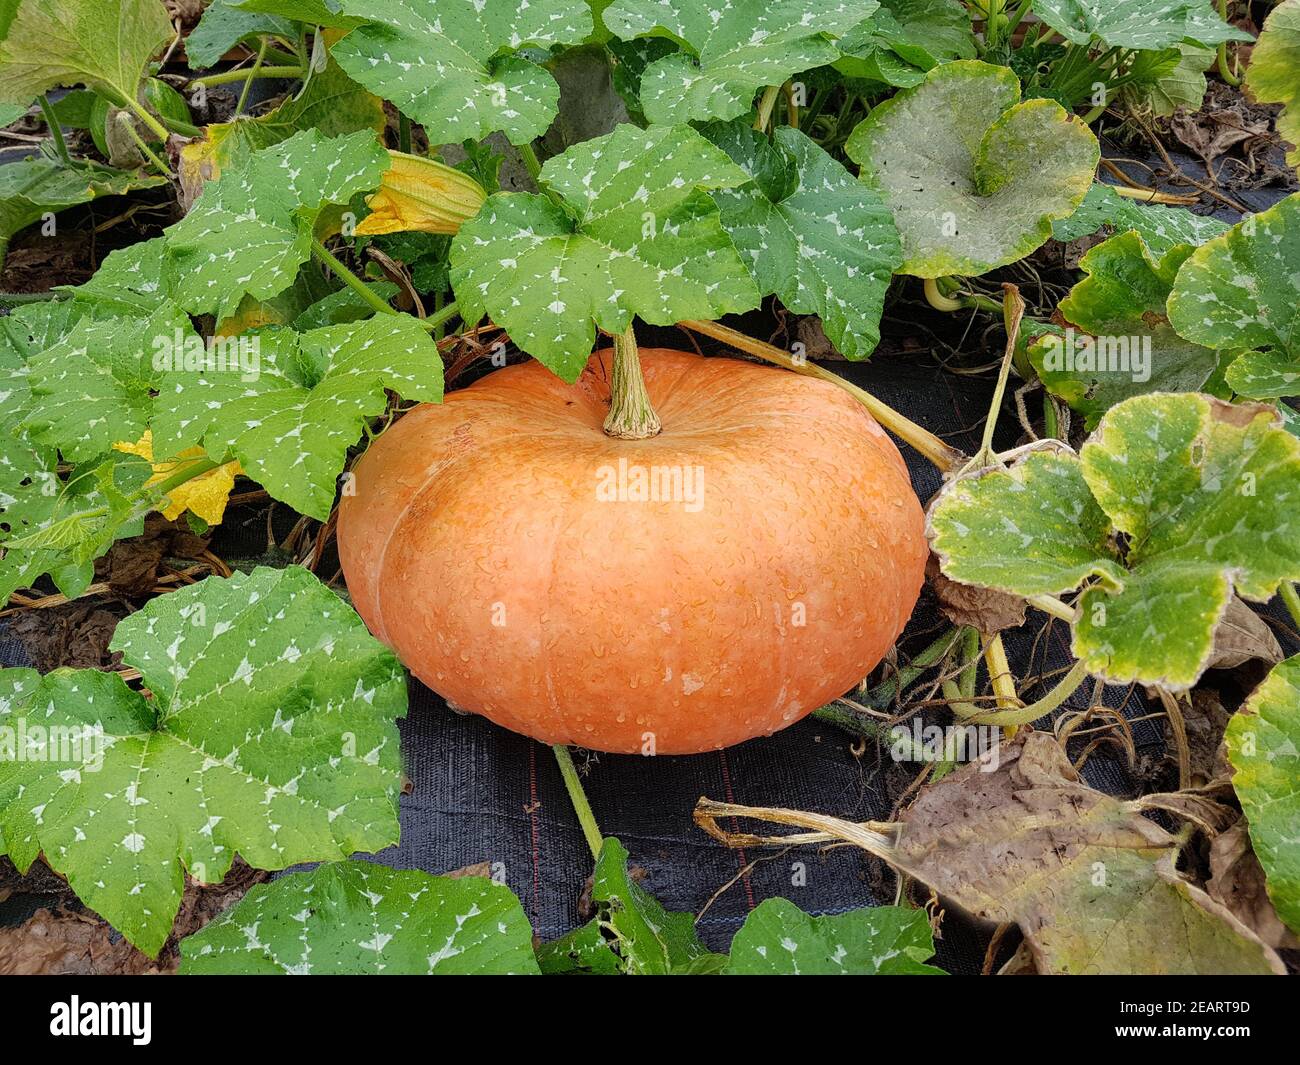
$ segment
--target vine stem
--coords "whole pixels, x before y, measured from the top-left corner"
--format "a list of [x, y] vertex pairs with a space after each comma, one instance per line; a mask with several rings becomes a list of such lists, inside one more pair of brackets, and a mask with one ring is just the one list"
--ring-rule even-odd
[[1282, 600], [1295, 624], [1300, 628], [1300, 595], [1294, 582], [1284, 581], [1279, 588]]
[[223, 72], [194, 79], [194, 84], [210, 87], [238, 82], [253, 78], [296, 78], [303, 77], [306, 71], [300, 66], [264, 66], [259, 69], [242, 69]]
[[565, 786], [577, 816], [587, 843], [594, 859], [598, 859], [603, 845], [603, 838], [584, 790], [567, 745], [557, 744], [552, 746]]
[[1007, 337], [1007, 342], [994, 393], [986, 420], [981, 445], [980, 456], [991, 458], [994, 454], [992, 445], [995, 429], [1000, 412], [1023, 317], [1026, 307], [1017, 287], [1010, 283], [1003, 283], [1004, 301], [1002, 310]]
[[683, 320], [678, 325], [710, 337], [736, 349], [765, 360], [797, 373], [829, 382], [846, 391], [861, 403], [881, 425], [892, 432], [943, 471], [955, 471], [967, 461], [966, 455], [907, 418], [861, 388], [814, 363], [796, 360], [785, 351], [716, 322], [701, 320]]
[[[1024, 705], [1016, 693], [1015, 678], [1010, 666], [1000, 633], [994, 635], [985, 646], [984, 654], [992, 686], [998, 707], [1005, 710], [1016, 710]], [[1015, 726], [1007, 725], [1004, 730], [1008, 739], [1014, 734]]]
[[1013, 709], [1001, 709], [993, 711], [980, 711], [966, 718], [967, 724], [986, 724], [1013, 727], [1032, 723], [1052, 712], [1080, 687], [1088, 673], [1083, 661], [1076, 661], [1064, 678], [1045, 696], [1033, 703]]
[[1026, 597], [1026, 601], [1035, 608], [1061, 620], [1072, 623], [1076, 620], [1076, 613], [1075, 609], [1053, 596], [1045, 595], [1035, 595]]
[[923, 290], [926, 300], [934, 309], [947, 313], [954, 313], [963, 309], [965, 305], [959, 300], [946, 296], [940, 289], [937, 278], [925, 278], [923, 284]]
[[[381, 313], [397, 315], [401, 313], [390, 305], [326, 248], [319, 239], [312, 238], [312, 252], [333, 274], [372, 308]], [[424, 318], [414, 318], [422, 327], [431, 332], [458, 314], [459, 310], [457, 301], [451, 301], [431, 316]]]
[[[1241, 87], [1241, 78], [1228, 68], [1227, 41], [1222, 41], [1217, 48], [1217, 68], [1222, 79], [1231, 87]], [[1219, 0], [1218, 7], [1219, 14], [1224, 21], [1228, 22], [1228, 0]]]
[[42, 94], [37, 101], [50, 132], [54, 143], [56, 152], [65, 165], [74, 165], [71, 157], [58, 119], [46, 94]]
[[657, 435], [662, 430], [662, 424], [650, 401], [644, 380], [633, 325], [630, 321], [624, 333], [614, 336], [610, 410], [602, 428], [606, 435], [621, 439], [645, 439]]
[[[120, 128], [127, 132], [136, 145], [138, 150], [165, 176], [169, 178], [174, 176], [171, 168], [154, 153], [135, 129], [132, 117], [124, 112], [118, 112], [117, 121]], [[164, 129], [162, 139], [166, 140], [167, 134]]]
[[766, 87], [758, 105], [758, 112], [753, 127], [757, 131], [762, 132], [766, 129], [781, 89], [781, 85], [771, 85]]
[[237, 116], [243, 112], [251, 88], [252, 82], [258, 75], [258, 71], [262, 70], [268, 47], [268, 38], [263, 36], [260, 47], [248, 77], [244, 82], [237, 101], [234, 114]]

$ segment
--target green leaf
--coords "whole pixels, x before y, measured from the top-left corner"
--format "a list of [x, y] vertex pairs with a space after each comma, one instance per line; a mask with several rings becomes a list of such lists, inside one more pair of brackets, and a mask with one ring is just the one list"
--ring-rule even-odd
[[1163, 52], [1140, 52], [1135, 55], [1128, 72], [1134, 81], [1122, 87], [1121, 93], [1128, 104], [1157, 117], [1166, 117], [1174, 114], [1181, 106], [1193, 112], [1200, 109], [1207, 89], [1205, 73], [1216, 61], [1216, 49], [1182, 43]]
[[106, 452], [117, 442], [138, 440], [148, 426], [153, 407], [152, 391], [160, 380], [153, 361], [160, 344], [174, 344], [178, 337], [183, 342], [202, 344], [186, 315], [170, 303], [148, 318], [84, 318], [56, 343], [28, 359], [33, 408], [25, 423], [34, 442], [58, 448], [67, 457], [78, 462]]
[[[344, 288], [331, 293], [307, 307], [292, 322], [293, 328], [301, 332], [330, 325], [336, 325], [359, 321], [372, 317], [376, 312], [371, 303], [364, 301], [352, 288]], [[384, 281], [367, 283], [367, 287], [376, 295], [386, 302], [392, 299], [399, 290], [396, 284]]]
[[159, 597], [120, 622], [110, 646], [141, 672], [149, 697], [127, 687], [117, 673], [59, 670], [39, 679], [30, 669], [0, 672], [8, 697], [0, 700], [0, 720], [13, 727], [38, 716], [42, 726], [84, 730], [80, 756], [62, 761], [55, 757], [0, 761], [0, 830], [7, 853], [25, 871], [40, 853], [80, 897], [140, 949], [155, 955], [168, 937], [187, 874], [203, 884], [222, 880], [236, 853], [255, 867], [273, 869], [379, 849], [395, 842], [401, 773], [395, 720], [406, 713], [404, 673], [394, 656], [369, 635], [352, 610], [305, 569], [294, 567], [206, 580]]
[[331, 863], [255, 886], [239, 903], [181, 942], [181, 975], [526, 975], [540, 972], [532, 948], [532, 928], [517, 898], [504, 886], [482, 877], [450, 878], [412, 870], [397, 870], [365, 861]]
[[981, 274], [1029, 255], [1052, 235], [1052, 221], [1072, 214], [1089, 189], [1100, 153], [1095, 136], [1054, 102], [1037, 98], [1020, 102], [1018, 81], [1008, 69], [970, 60], [941, 65], [928, 73], [924, 82], [881, 103], [853, 130], [844, 149], [861, 167], [862, 180], [885, 195], [901, 235], [905, 259], [899, 272], [924, 277]]
[[760, 301], [753, 281], [722, 226], [717, 206], [705, 190], [742, 186], [750, 176], [690, 127], [654, 127], [644, 131], [623, 124], [611, 134], [576, 145], [545, 163], [541, 180], [566, 201], [568, 212], [544, 196], [500, 193], [489, 198], [478, 216], [462, 226], [452, 244], [451, 279], [466, 321], [490, 314], [519, 346], [567, 381], [575, 381], [589, 358], [597, 326], [609, 333], [622, 333], [636, 314], [651, 324], [667, 325], [683, 319], [710, 318], [753, 308]]
[[1247, 820], [1253, 848], [1265, 872], [1267, 892], [1281, 918], [1293, 931], [1300, 932], [1300, 655], [1278, 663], [1228, 724], [1225, 737], [1233, 774], [1233, 785]]
[[1256, 350], [1252, 355], [1228, 367], [1227, 382], [1239, 393], [1256, 399], [1295, 394], [1295, 381], [1300, 379], [1300, 308], [1295, 297], [1296, 278], [1300, 276], [1300, 193], [1296, 193], [1259, 214], [1247, 218], [1232, 229], [1198, 248], [1181, 267], [1168, 302], [1168, 318], [1181, 337], [1205, 346], [1234, 351]]
[[133, 498], [153, 471], [149, 463], [134, 457], [118, 454], [98, 458], [73, 468], [64, 480], [60, 475], [56, 451], [33, 444], [27, 437], [5, 433], [0, 441], [0, 537], [4, 553], [0, 563], [0, 601], [6, 600], [16, 589], [31, 587], [40, 576], [49, 574], [60, 592], [69, 598], [77, 598], [93, 580], [93, 562], [118, 538], [143, 533], [143, 517], [153, 502], [148, 498]]
[[29, 109], [30, 105], [4, 103], [0, 103], [0, 128], [7, 127], [25, 115]]
[[1251, 55], [1244, 83], [1256, 100], [1268, 103], [1281, 103], [1283, 108], [1276, 121], [1277, 133], [1295, 147], [1287, 156], [1288, 163], [1300, 169], [1300, 80], [1295, 73], [1300, 67], [1300, 0], [1283, 0], [1269, 15]]
[[1213, 9], [1208, 0], [1125, 0], [1121, 4], [1111, 0], [1035, 0], [1033, 12], [1046, 24], [1074, 44], [1087, 45], [1095, 39], [1105, 46], [1142, 50], [1164, 49], [1183, 42], [1211, 46], [1230, 40], [1253, 40], [1251, 35], [1225, 22]]
[[605, 837], [595, 869], [591, 894], [598, 914], [588, 925], [542, 947], [538, 957], [543, 973], [579, 972], [624, 973], [631, 975], [664, 975], [700, 964], [710, 956], [696, 936], [693, 916], [686, 913], [668, 913], [659, 902], [630, 878], [628, 871], [628, 852], [615, 837]]
[[613, 33], [624, 40], [645, 36], [670, 37], [688, 50], [667, 55], [648, 65], [641, 78], [640, 99], [649, 122], [668, 124], [710, 119], [729, 120], [749, 111], [757, 88], [780, 84], [795, 73], [834, 62], [841, 54], [828, 38], [840, 36], [868, 17], [880, 6], [877, 0], [833, 0], [829, 3], [812, 0], [734, 0], [703, 3], [698, 0], [615, 0], [603, 13], [604, 22]]
[[749, 185], [714, 192], [723, 225], [751, 271], [763, 296], [774, 292], [792, 313], [820, 315], [829, 339], [849, 359], [866, 358], [879, 343], [879, 322], [892, 273], [901, 261], [901, 248], [891, 213], [876, 193], [864, 186], [805, 134], [786, 126], [776, 131], [775, 144], [743, 120], [705, 127], [701, 132], [755, 178]]
[[[513, 144], [523, 144], [543, 134], [556, 115], [560, 89], [549, 73], [535, 63], [516, 54], [523, 48], [579, 44], [593, 32], [592, 14], [584, 0], [534, 0], [522, 5], [512, 0], [439, 0], [436, 11], [428, 0], [340, 0], [334, 12], [315, 12], [323, 25], [358, 25], [333, 48], [334, 57], [349, 75], [425, 127], [432, 144], [480, 139], [501, 130]], [[258, 0], [240, 6], [302, 16], [307, 5], [279, 0]], [[312, 0], [311, 8], [325, 7], [319, 0]]]
[[1053, 236], [1057, 241], [1069, 242], [1095, 233], [1104, 226], [1113, 226], [1117, 233], [1136, 229], [1154, 255], [1161, 256], [1178, 244], [1198, 245], [1228, 230], [1228, 224], [1212, 217], [1197, 215], [1184, 208], [1143, 203], [1120, 196], [1108, 185], [1095, 182], [1074, 214], [1053, 223]]
[[1156, 260], [1137, 231], [1127, 231], [1094, 247], [1079, 262], [1087, 276], [1073, 288], [1058, 310], [1071, 327], [1062, 335], [1045, 333], [1028, 346], [1028, 354], [1046, 388], [1085, 415], [1087, 428], [1094, 429], [1108, 408], [1131, 396], [1154, 392], [1200, 391], [1218, 368], [1219, 358], [1214, 350], [1182, 339], [1172, 330], [1165, 316], [1166, 300], [1179, 266], [1194, 251], [1190, 245], [1177, 245]]
[[1300, 532], [1291, 498], [1300, 470], [1300, 441], [1280, 427], [1274, 410], [1257, 405], [1234, 406], [1200, 395], [1159, 393], [1131, 398], [1111, 408], [1079, 455], [1033, 453], [1015, 467], [957, 480], [942, 492], [930, 515], [932, 542], [945, 574], [956, 580], [1026, 596], [1070, 592], [1091, 574], [1102, 580], [1085, 588], [1079, 600], [1072, 650], [1090, 671], [1117, 683], [1135, 681], [1180, 690], [1195, 684], [1211, 655], [1214, 628], [1234, 593], [1258, 603], [1273, 596], [1280, 581], [1300, 578]]
[[212, 0], [193, 29], [186, 38], [185, 49], [190, 69], [197, 70], [209, 68], [218, 62], [226, 52], [241, 42], [264, 35], [276, 35], [291, 41], [297, 39], [297, 28], [291, 20], [276, 16], [241, 9], [228, 0]]
[[0, 166], [0, 249], [19, 231], [39, 221], [46, 215], [105, 196], [126, 194], [132, 191], [166, 184], [165, 178], [100, 167], [82, 169], [69, 167], [44, 159], [31, 159]]
[[729, 961], [722, 973], [733, 975], [943, 975], [942, 970], [923, 963], [935, 954], [928, 915], [923, 910], [889, 906], [854, 910], [843, 914], [812, 917], [784, 898], [769, 898], [753, 910], [734, 937]]
[[844, 56], [833, 65], [848, 77], [879, 81], [899, 87], [911, 87], [923, 82], [926, 72], [943, 62], [974, 58], [977, 50], [969, 13], [959, 0], [882, 0], [881, 8], [872, 17], [844, 35], [837, 44]]
[[175, 364], [159, 373], [159, 388], [167, 398], [152, 422], [156, 453], [173, 455], [199, 443], [215, 458], [232, 451], [246, 471], [274, 497], [304, 513], [325, 520], [335, 498], [335, 483], [345, 464], [348, 449], [361, 437], [366, 419], [381, 414], [387, 405], [386, 388], [408, 399], [433, 402], [442, 400], [442, 363], [430, 334], [408, 315], [383, 315], [357, 323], [328, 326], [299, 334], [288, 328], [268, 327], [237, 338], [238, 349], [224, 348], [224, 363], [214, 362], [211, 367]]
[[256, 152], [208, 186], [185, 218], [165, 231], [167, 253], [174, 269], [176, 300], [192, 314], [213, 313], [220, 319], [232, 314], [245, 294], [265, 302], [293, 283], [302, 264], [309, 258], [314, 225], [327, 204], [346, 204], [356, 194], [377, 188], [391, 160], [370, 130], [329, 139], [309, 128], [270, 148]]
[[7, 32], [0, 41], [0, 102], [27, 105], [46, 90], [60, 86], [84, 85], [121, 102], [134, 101], [148, 62], [175, 34], [162, 0], [24, 0], [18, 6]]

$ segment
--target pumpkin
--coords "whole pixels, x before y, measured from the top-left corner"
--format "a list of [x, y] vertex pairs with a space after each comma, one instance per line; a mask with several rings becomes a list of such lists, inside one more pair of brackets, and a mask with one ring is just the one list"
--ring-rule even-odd
[[347, 585], [361, 617], [418, 678], [455, 705], [538, 740], [621, 753], [691, 753], [720, 748], [785, 727], [860, 682], [896, 641], [919, 596], [927, 554], [922, 511], [897, 448], [872, 417], [844, 392], [827, 383], [736, 360], [652, 349], [640, 351], [646, 390], [663, 428], [647, 439], [613, 439], [601, 430], [610, 405], [608, 352], [595, 354], [575, 385], [566, 384], [535, 361], [501, 369], [436, 404], [418, 405], [373, 443], [357, 465], [339, 511], [338, 542]]

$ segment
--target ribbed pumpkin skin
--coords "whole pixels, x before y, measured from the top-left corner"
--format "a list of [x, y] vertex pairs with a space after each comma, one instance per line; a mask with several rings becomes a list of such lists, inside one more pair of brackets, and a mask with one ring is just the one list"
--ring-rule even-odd
[[[784, 728], [860, 681], [894, 644], [918, 598], [927, 553], [922, 511], [895, 445], [862, 407], [833, 385], [740, 361], [651, 349], [640, 352], [649, 395], [663, 422], [663, 433], [640, 442], [610, 439], [601, 430], [608, 408], [608, 352], [596, 354], [576, 386], [566, 385], [535, 361], [509, 367], [407, 414], [372, 445], [355, 469], [354, 489], [339, 509], [338, 539], [347, 586], [364, 621], [423, 682], [457, 705], [538, 740], [622, 753], [695, 754]], [[601, 467], [616, 468], [621, 457], [632, 467], [701, 467], [701, 504], [598, 499]]]

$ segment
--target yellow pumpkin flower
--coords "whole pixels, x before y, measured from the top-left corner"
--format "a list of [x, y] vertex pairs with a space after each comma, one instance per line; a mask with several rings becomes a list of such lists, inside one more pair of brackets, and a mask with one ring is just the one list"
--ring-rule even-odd
[[457, 232], [461, 224], [477, 214], [486, 197], [483, 188], [467, 174], [432, 159], [389, 150], [392, 163], [378, 190], [366, 199], [372, 212], [354, 229], [357, 234], [374, 235], [411, 231], [453, 235]]
[[[221, 523], [235, 479], [242, 471], [237, 461], [232, 461], [200, 475], [172, 490], [167, 497], [167, 506], [160, 511], [167, 520], [174, 520], [188, 509], [210, 526]], [[203, 447], [192, 447], [184, 450], [175, 459], [158, 463], [153, 462], [152, 430], [147, 430], [138, 442], [115, 442], [113, 450], [138, 456], [151, 463], [154, 472], [145, 487], [163, 482], [183, 467], [188, 461], [207, 457]]]

